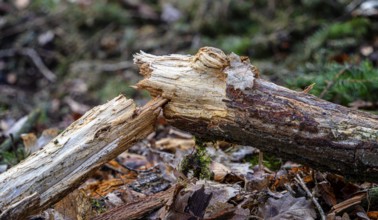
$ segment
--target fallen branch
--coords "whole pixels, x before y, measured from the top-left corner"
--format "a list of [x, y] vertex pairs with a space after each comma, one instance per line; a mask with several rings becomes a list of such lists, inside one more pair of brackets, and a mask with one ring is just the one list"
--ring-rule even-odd
[[296, 174], [295, 180], [302, 188], [306, 192], [307, 196], [311, 199], [318, 210], [320, 215], [320, 217], [322, 220], [326, 220], [326, 217], [322, 208], [317, 200], [307, 187], [303, 180], [302, 179], [299, 175], [300, 174]]
[[251, 145], [269, 153], [273, 153], [283, 158], [306, 164], [318, 169], [341, 173], [348, 177], [363, 180], [378, 181], [378, 116], [364, 112], [358, 111], [325, 101], [309, 94], [290, 90], [259, 78], [257, 69], [249, 63], [249, 59], [245, 57], [240, 57], [234, 54], [226, 55], [218, 48], [201, 48], [195, 56], [174, 55], [166, 56], [156, 56], [144, 53], [136, 54], [134, 62], [139, 66], [141, 73], [146, 78], [137, 84], [138, 88], [147, 89], [152, 96], [161, 96], [171, 101], [164, 107], [164, 114], [169, 123], [185, 131], [191, 132], [199, 138], [207, 140], [223, 140], [244, 145]]
[[173, 194], [176, 187], [172, 187], [165, 191], [154, 194], [146, 197], [140, 200], [117, 207], [112, 209], [105, 213], [93, 218], [93, 220], [105, 220], [109, 219], [116, 220], [123, 220], [140, 219], [145, 215], [165, 205], [169, 200], [173, 198]]
[[144, 138], [153, 131], [155, 121], [160, 111], [160, 107], [167, 101], [161, 98], [153, 99], [141, 109], [137, 109], [133, 101], [127, 99], [123, 96], [119, 96], [103, 105], [93, 108], [54, 139], [43, 148], [30, 156], [19, 164], [0, 175], [0, 219], [24, 219], [28, 216], [46, 208], [58, 201], [78, 186], [94, 171], [100, 166], [132, 146], [135, 142]]

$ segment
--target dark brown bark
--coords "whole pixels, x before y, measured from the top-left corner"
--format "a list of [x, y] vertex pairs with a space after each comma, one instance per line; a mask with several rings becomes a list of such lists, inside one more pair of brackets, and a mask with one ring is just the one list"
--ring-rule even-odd
[[152, 195], [146, 197], [138, 201], [123, 205], [110, 210], [109, 211], [94, 218], [93, 220], [109, 220], [107, 219], [116, 220], [126, 220], [137, 219], [141, 218], [145, 215], [165, 205], [174, 195], [175, 187], [171, 187], [171, 188], [165, 191]]
[[145, 79], [138, 83], [138, 87], [146, 89], [154, 96], [160, 95], [165, 98], [170, 100], [164, 109], [164, 115], [171, 124], [183, 130], [193, 133], [196, 137], [208, 140], [224, 140], [234, 143], [254, 146], [265, 152], [273, 153], [280, 157], [311, 166], [314, 168], [339, 173], [358, 180], [378, 181], [378, 116], [344, 107], [318, 98], [312, 95], [287, 89], [259, 78], [257, 69], [250, 64], [247, 58], [231, 54], [227, 56], [219, 50], [211, 48], [203, 48], [194, 56], [171, 55], [167, 56], [155, 56], [143, 53], [135, 55], [135, 61], [140, 67]]

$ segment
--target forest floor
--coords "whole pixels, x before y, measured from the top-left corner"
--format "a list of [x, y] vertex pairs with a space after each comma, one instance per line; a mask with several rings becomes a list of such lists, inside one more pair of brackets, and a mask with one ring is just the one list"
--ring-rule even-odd
[[[378, 4], [373, 1], [293, 1], [255, 1], [233, 0], [206, 1], [196, 0], [185, 1], [83, 0], [71, 1], [17, 0], [10, 3], [0, 1], [0, 174], [21, 161], [31, 152], [41, 147], [91, 108], [113, 98], [122, 93], [142, 105], [150, 99], [148, 93], [130, 87], [142, 79], [133, 63], [133, 55], [141, 50], [156, 55], [177, 53], [184, 54], [194, 54], [201, 46], [214, 46], [226, 52], [249, 56], [253, 65], [259, 68], [261, 77], [295, 90], [302, 90], [315, 83], [310, 93], [326, 100], [363, 111], [378, 113]], [[172, 187], [176, 187], [175, 201], [146, 212], [144, 218], [154, 219], [170, 215], [172, 220], [194, 217], [212, 219], [251, 219], [255, 218], [290, 219], [296, 216], [300, 219], [325, 216], [329, 219], [378, 219], [378, 203], [368, 197], [375, 194], [376, 183], [354, 182], [340, 175], [322, 172], [269, 155], [262, 155], [252, 146], [235, 146], [225, 142], [208, 143], [205, 148], [200, 147], [193, 136], [167, 125], [163, 117], [159, 119], [155, 133], [105, 165], [79, 188], [86, 196], [78, 196], [78, 190], [39, 216], [80, 216], [87, 218], [101, 215], [117, 206], [131, 204]], [[187, 200], [186, 193], [195, 201], [208, 201], [196, 207]], [[72, 195], [77, 199], [67, 208], [67, 200], [72, 201]], [[181, 211], [174, 204], [190, 208]]]

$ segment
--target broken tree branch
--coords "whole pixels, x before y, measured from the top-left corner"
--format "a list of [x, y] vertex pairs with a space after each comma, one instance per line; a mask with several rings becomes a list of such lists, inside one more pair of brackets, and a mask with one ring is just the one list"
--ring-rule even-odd
[[23, 219], [27, 216], [44, 209], [58, 201], [78, 186], [94, 171], [103, 164], [127, 149], [134, 143], [144, 138], [153, 131], [155, 122], [161, 107], [167, 100], [159, 98], [153, 100], [138, 110], [132, 100], [128, 100], [123, 96], [119, 96], [103, 105], [93, 108], [71, 125], [42, 149], [33, 154], [19, 164], [0, 175], [0, 219]]
[[171, 124], [183, 130], [193, 133], [199, 138], [210, 140], [224, 140], [238, 144], [255, 146], [263, 151], [276, 154], [280, 157], [308, 165], [318, 169], [341, 173], [348, 177], [360, 180], [378, 181], [378, 116], [364, 112], [358, 111], [325, 101], [309, 94], [293, 91], [259, 78], [258, 70], [250, 63], [248, 57], [240, 57], [234, 54], [226, 55], [220, 50], [215, 48], [206, 47], [200, 49], [196, 56], [181, 55], [155, 56], [141, 52], [135, 55], [134, 62], [139, 66], [141, 74], [146, 78], [137, 84], [138, 88], [147, 89], [152, 96], [161, 96], [171, 101], [164, 107], [164, 115]]
[[94, 218], [93, 220], [105, 220], [109, 219], [116, 220], [123, 220], [140, 219], [146, 214], [155, 210], [165, 205], [169, 200], [173, 198], [175, 189], [177, 187], [171, 187], [170, 189], [151, 195], [137, 201], [120, 206], [112, 209], [107, 212], [100, 215]]

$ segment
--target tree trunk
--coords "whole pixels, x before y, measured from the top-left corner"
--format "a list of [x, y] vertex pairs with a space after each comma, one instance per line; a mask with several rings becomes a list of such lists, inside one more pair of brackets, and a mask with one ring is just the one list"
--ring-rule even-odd
[[58, 201], [78, 186], [94, 171], [103, 164], [112, 159], [138, 141], [144, 138], [153, 131], [155, 122], [161, 107], [166, 101], [160, 98], [153, 100], [140, 109], [137, 109], [133, 101], [127, 99], [123, 96], [119, 96], [105, 104], [94, 108], [72, 124], [43, 148], [30, 156], [20, 163], [6, 172], [0, 175], [0, 219], [23, 219], [27, 216], [44, 209]]
[[141, 52], [135, 56], [134, 62], [140, 67], [141, 74], [146, 78], [136, 86], [148, 90], [153, 97], [159, 95], [171, 101], [164, 107], [164, 115], [171, 124], [181, 129], [192, 133], [198, 137], [207, 140], [224, 140], [234, 143], [253, 146], [286, 159], [309, 165], [318, 169], [340, 173], [346, 176], [359, 180], [378, 181], [378, 116], [371, 114], [351, 109], [325, 101], [305, 92], [296, 92], [259, 78], [258, 70], [250, 64], [248, 58], [238, 56], [234, 54], [226, 55], [219, 49], [207, 47], [201, 48], [195, 56], [172, 55], [168, 56], [155, 56]]

